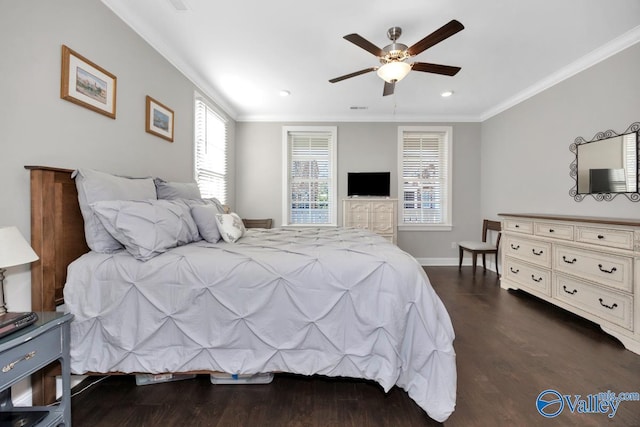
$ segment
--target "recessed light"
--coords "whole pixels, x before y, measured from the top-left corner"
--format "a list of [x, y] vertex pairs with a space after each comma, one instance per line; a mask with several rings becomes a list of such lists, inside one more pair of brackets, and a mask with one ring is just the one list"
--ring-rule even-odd
[[365, 110], [369, 108], [366, 106], [351, 106], [350, 109], [353, 110]]
[[440, 96], [444, 97], [448, 97], [452, 96], [454, 92], [452, 91], [446, 91], [440, 94], [442, 95]]
[[279, 92], [280, 96], [285, 97], [290, 96], [291, 94], [291, 92], [287, 90], [282, 90]]

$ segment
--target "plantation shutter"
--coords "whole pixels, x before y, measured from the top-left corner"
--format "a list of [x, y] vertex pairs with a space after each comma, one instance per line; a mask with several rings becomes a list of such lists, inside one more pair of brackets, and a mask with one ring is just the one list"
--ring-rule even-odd
[[626, 192], [637, 192], [638, 169], [637, 150], [637, 141], [636, 143], [637, 133], [632, 133], [623, 135], [623, 161], [625, 170]]
[[195, 103], [195, 177], [203, 197], [207, 198], [214, 197], [224, 204], [227, 200], [227, 121], [213, 110], [202, 98], [197, 97]]
[[445, 132], [403, 131], [402, 136], [402, 158], [401, 169], [402, 195], [401, 224], [449, 224], [449, 214], [448, 210], [449, 202], [449, 149]]
[[329, 131], [306, 132], [302, 131], [289, 131], [287, 144], [288, 172], [287, 190], [288, 194], [288, 224], [330, 224], [334, 222], [333, 213], [336, 205], [335, 193], [332, 189], [334, 185], [333, 144], [333, 134]]

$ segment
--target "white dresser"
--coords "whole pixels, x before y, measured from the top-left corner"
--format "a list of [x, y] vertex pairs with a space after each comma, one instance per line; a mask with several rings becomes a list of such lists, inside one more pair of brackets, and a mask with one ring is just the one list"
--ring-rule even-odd
[[343, 226], [348, 227], [353, 227], [370, 230], [386, 238], [396, 245], [397, 239], [396, 213], [397, 199], [381, 198], [363, 198], [352, 198], [343, 200]]
[[532, 214], [504, 214], [502, 224], [503, 235], [501, 287], [507, 289], [520, 289], [599, 324], [602, 330], [617, 338], [632, 352], [640, 354], [640, 220], [636, 220]]

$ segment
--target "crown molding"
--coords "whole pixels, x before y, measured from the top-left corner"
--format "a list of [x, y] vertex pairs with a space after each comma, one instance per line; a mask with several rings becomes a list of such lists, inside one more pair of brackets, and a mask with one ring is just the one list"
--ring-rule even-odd
[[486, 111], [480, 115], [480, 121], [484, 121], [524, 101], [549, 88], [589, 68], [623, 50], [632, 46], [640, 41], [640, 26], [637, 26], [606, 44], [594, 50], [544, 79], [524, 90], [500, 104]]
[[[148, 44], [187, 79], [204, 95], [208, 97], [232, 119], [236, 120], [238, 113], [225, 98], [203, 79], [199, 78], [199, 73], [189, 65], [179, 59], [179, 55], [175, 54], [171, 49], [159, 42], [160, 38], [159, 34], [150, 27], [146, 26], [143, 22], [131, 18], [132, 14], [127, 12], [126, 8], [121, 8], [116, 5], [112, 5], [106, 0], [100, 1], [132, 30]], [[142, 33], [150, 35], [146, 38]], [[182, 13], [189, 13], [189, 11], [179, 12]]]

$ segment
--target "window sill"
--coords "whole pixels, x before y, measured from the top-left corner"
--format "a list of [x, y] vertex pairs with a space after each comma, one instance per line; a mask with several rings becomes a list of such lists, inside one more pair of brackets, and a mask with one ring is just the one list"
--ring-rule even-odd
[[451, 224], [434, 224], [430, 225], [426, 224], [416, 224], [414, 225], [402, 224], [398, 226], [398, 231], [451, 231], [453, 227]]
[[333, 228], [337, 227], [337, 224], [282, 224], [281, 227], [296, 228]]

